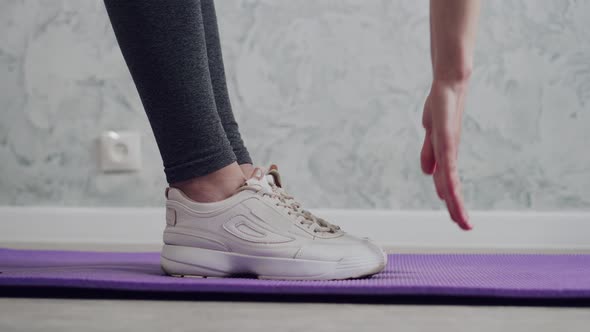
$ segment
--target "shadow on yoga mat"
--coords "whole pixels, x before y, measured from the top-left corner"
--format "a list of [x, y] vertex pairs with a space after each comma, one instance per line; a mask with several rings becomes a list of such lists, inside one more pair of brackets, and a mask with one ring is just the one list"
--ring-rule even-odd
[[371, 303], [475, 304], [498, 305], [563, 305], [590, 306], [590, 254], [397, 254], [389, 255], [389, 263], [385, 271], [369, 278], [337, 281], [304, 281], [260, 280], [252, 278], [177, 278], [165, 276], [159, 266], [159, 253], [79, 252], [0, 249], [0, 296], [26, 297], [171, 299], [251, 301], [293, 301]]

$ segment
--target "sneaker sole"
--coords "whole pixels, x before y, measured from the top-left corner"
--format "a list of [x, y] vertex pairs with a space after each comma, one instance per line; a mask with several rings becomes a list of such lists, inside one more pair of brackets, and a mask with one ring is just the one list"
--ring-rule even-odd
[[386, 255], [374, 259], [358, 258], [343, 259], [339, 261], [322, 261], [268, 257], [254, 256], [192, 247], [169, 245], [164, 245], [161, 256], [161, 264], [163, 271], [172, 276], [182, 277], [186, 276], [193, 277], [217, 277], [250, 276], [262, 279], [309, 280], [335, 280], [366, 277], [382, 271], [386, 264]]

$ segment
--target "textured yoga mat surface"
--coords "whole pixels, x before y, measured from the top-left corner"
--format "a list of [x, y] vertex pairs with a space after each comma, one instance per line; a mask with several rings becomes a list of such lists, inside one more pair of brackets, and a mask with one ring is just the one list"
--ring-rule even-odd
[[270, 294], [317, 295], [330, 294], [376, 296], [450, 296], [552, 299], [590, 299], [590, 254], [559, 254], [551, 255], [529, 254], [394, 254], [389, 256], [389, 263], [384, 272], [369, 278], [338, 281], [297, 281], [263, 280], [244, 278], [177, 278], [165, 276], [159, 267], [159, 253], [135, 253], [48, 251], [0, 249], [0, 287], [12, 286], [29, 287], [56, 287], [64, 290], [81, 288], [85, 289], [146, 292], [194, 293]]

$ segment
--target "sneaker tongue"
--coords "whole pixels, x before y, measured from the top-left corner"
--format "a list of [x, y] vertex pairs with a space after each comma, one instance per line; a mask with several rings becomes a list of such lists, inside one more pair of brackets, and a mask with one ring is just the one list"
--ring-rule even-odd
[[282, 184], [279, 172], [278, 171], [278, 167], [274, 164], [272, 164], [269, 168], [269, 169], [266, 176], [268, 182], [277, 186], [278, 187], [282, 188]]
[[266, 173], [263, 169], [259, 168], [255, 168], [252, 174], [249, 179], [248, 178], [246, 182], [248, 186], [258, 186], [268, 192], [272, 192], [272, 189], [265, 175]]

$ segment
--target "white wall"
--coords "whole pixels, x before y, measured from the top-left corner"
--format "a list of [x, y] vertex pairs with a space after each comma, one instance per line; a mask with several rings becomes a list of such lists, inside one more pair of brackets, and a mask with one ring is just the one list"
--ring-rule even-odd
[[[232, 101], [246, 141], [257, 163], [278, 163], [290, 189], [312, 207], [421, 209], [440, 208], [429, 179], [421, 175], [418, 158], [422, 135], [420, 123], [421, 108], [430, 80], [427, 1], [353, 0], [217, 0], [217, 5]], [[156, 206], [162, 202], [164, 182], [161, 163], [151, 132], [100, 1], [56, 0], [5, 0], [0, 3], [0, 205]], [[586, 209], [590, 208], [590, 108], [590, 1], [523, 0], [519, 1], [484, 1], [473, 79], [467, 105], [460, 165], [468, 205], [474, 209], [529, 209], [552, 210]], [[143, 133], [145, 168], [137, 174], [103, 175], [97, 169], [95, 138], [107, 129], [133, 129]]]

